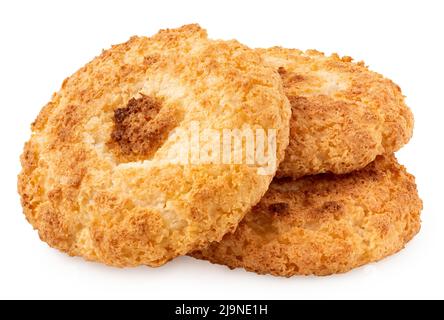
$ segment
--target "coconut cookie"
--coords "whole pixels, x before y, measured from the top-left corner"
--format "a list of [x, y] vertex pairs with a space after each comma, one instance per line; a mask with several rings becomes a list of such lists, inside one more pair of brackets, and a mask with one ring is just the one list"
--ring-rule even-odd
[[396, 160], [394, 156], [378, 156], [375, 161], [362, 170], [344, 175], [325, 174], [302, 178], [294, 181], [277, 179], [272, 183], [268, 192], [258, 205], [243, 220], [234, 234], [226, 235], [221, 243], [214, 243], [203, 251], [194, 253], [194, 256], [234, 268], [241, 267], [262, 274], [271, 274], [279, 276], [308, 275], [326, 275], [345, 272], [368, 263], [379, 260], [402, 249], [405, 245], [420, 230], [420, 212], [423, 204], [418, 196], [414, 179]]
[[290, 144], [286, 151], [286, 156], [277, 173], [279, 177], [287, 176], [297, 178], [308, 175], [330, 172], [337, 174], [347, 173], [364, 167], [371, 162], [379, 155], [391, 154], [407, 143], [412, 135], [413, 125], [413, 116], [404, 102], [404, 98], [399, 87], [391, 81], [376, 73], [368, 70], [363, 63], [354, 63], [350, 57], [340, 58], [337, 54], [328, 57], [319, 52], [312, 50], [306, 52], [276, 47], [269, 49], [259, 49], [267, 64], [278, 69], [282, 77], [286, 93], [292, 106], [292, 118], [290, 128]]
[[[276, 169], [272, 162], [266, 171], [264, 162], [253, 162], [246, 152], [267, 151], [276, 166], [283, 159], [289, 133], [290, 106], [284, 94], [280, 77], [274, 68], [265, 66], [260, 55], [235, 41], [214, 41], [207, 38], [206, 31], [195, 25], [188, 25], [178, 29], [164, 30], [152, 37], [135, 37], [106, 51], [64, 81], [61, 89], [43, 109], [32, 126], [32, 138], [26, 143], [21, 160], [23, 169], [19, 176], [18, 187], [26, 217], [38, 231], [41, 238], [51, 246], [69, 254], [119, 267], [143, 265], [159, 266], [171, 259], [222, 238], [224, 234], [235, 229], [238, 223], [267, 190]], [[238, 161], [224, 161], [215, 148], [208, 148], [208, 140], [216, 132], [245, 129], [264, 130], [269, 145], [255, 144], [247, 150], [246, 144], [237, 145], [237, 151], [246, 154]], [[219, 147], [219, 140], [211, 140], [211, 147]]]

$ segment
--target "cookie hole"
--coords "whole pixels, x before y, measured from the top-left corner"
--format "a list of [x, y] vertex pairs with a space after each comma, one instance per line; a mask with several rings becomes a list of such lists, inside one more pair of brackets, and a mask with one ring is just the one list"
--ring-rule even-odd
[[162, 99], [141, 94], [139, 98], [133, 98], [128, 101], [127, 105], [114, 111], [113, 120], [114, 125], [108, 146], [120, 163], [148, 160], [152, 159], [157, 151], [165, 142], [168, 138], [170, 132], [177, 127], [182, 118], [182, 116], [178, 109], [171, 106], [166, 107]]
[[284, 214], [288, 213], [289, 207], [288, 203], [282, 202], [277, 202], [279, 203], [274, 203], [269, 205], [268, 208], [269, 212], [273, 214]]

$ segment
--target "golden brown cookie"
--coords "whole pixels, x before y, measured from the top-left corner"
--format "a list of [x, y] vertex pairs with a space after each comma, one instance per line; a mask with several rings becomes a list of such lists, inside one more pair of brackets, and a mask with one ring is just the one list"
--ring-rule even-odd
[[262, 274], [271, 274], [279, 276], [308, 275], [326, 275], [345, 272], [368, 263], [379, 260], [402, 249], [405, 245], [420, 230], [420, 214], [422, 203], [417, 193], [414, 177], [406, 172], [404, 167], [398, 164], [394, 156], [378, 156], [376, 160], [362, 170], [344, 175], [323, 174], [315, 176], [305, 177], [295, 181], [276, 179], [263, 199], [243, 220], [234, 234], [227, 234], [220, 243], [214, 243], [203, 251], [195, 252], [193, 256], [233, 268], [241, 267]]
[[106, 51], [64, 81], [61, 89], [43, 109], [32, 126], [32, 137], [26, 144], [21, 160], [23, 169], [19, 176], [18, 187], [26, 217], [38, 231], [41, 238], [51, 246], [70, 254], [120, 267], [142, 265], [159, 266], [173, 258], [221, 239], [226, 232], [234, 230], [238, 223], [267, 190], [276, 169], [267, 175], [257, 173], [262, 164], [216, 162], [188, 157], [176, 162], [183, 149], [180, 131], [186, 138], [197, 132], [197, 137], [207, 139], [207, 128], [220, 132], [226, 129], [256, 128], [276, 131], [277, 164], [283, 159], [285, 149], [288, 144], [290, 107], [283, 91], [281, 80], [275, 69], [264, 65], [259, 54], [235, 41], [214, 41], [207, 38], [206, 31], [195, 25], [188, 25], [177, 29], [163, 30], [152, 37], [135, 37]]
[[278, 69], [282, 77], [286, 93], [292, 106], [292, 118], [290, 128], [290, 144], [286, 151], [286, 156], [277, 173], [279, 177], [290, 176], [296, 178], [308, 175], [330, 172], [337, 174], [347, 173], [364, 167], [375, 159], [377, 155], [391, 154], [401, 148], [411, 138], [413, 126], [413, 116], [404, 102], [404, 98], [399, 87], [391, 81], [376, 73], [368, 70], [363, 63], [354, 63], [350, 57], [341, 58], [335, 54], [328, 57], [319, 52], [312, 50], [306, 52], [276, 47], [269, 49], [259, 49], [267, 64]]

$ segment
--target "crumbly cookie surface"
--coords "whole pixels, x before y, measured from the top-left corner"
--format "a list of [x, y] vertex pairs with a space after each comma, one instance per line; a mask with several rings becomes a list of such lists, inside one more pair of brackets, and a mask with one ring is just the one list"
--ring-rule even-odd
[[32, 126], [32, 137], [26, 144], [21, 159], [23, 169], [18, 178], [18, 187], [26, 218], [37, 229], [42, 240], [51, 246], [70, 254], [120, 267], [141, 265], [158, 266], [177, 256], [206, 245], [210, 241], [219, 241], [226, 232], [234, 230], [241, 219], [260, 199], [266, 191], [273, 175], [258, 175], [255, 165], [235, 164], [193, 164], [187, 165], [162, 162], [174, 145], [170, 134], [178, 129], [188, 130], [190, 122], [198, 122], [201, 130], [240, 129], [245, 126], [277, 130], [277, 162], [281, 161], [288, 143], [290, 107], [284, 93], [279, 75], [273, 68], [264, 66], [260, 55], [235, 41], [219, 41], [209, 40], [205, 31], [195, 24], [176, 29], [163, 30], [152, 37], [135, 37], [106, 51], [64, 81], [61, 89], [42, 110]]
[[313, 50], [305, 52], [294, 49], [275, 48], [259, 49], [267, 64], [275, 67], [281, 73], [286, 93], [292, 105], [292, 118], [290, 126], [290, 144], [286, 151], [286, 156], [276, 175], [298, 178], [303, 176], [329, 172], [337, 174], [347, 173], [364, 167], [371, 162], [379, 155], [388, 155], [400, 149], [411, 138], [413, 127], [413, 117], [409, 109], [405, 104], [401, 90], [395, 83], [374, 72], [368, 70], [363, 63], [354, 63], [350, 57], [328, 56]]
[[420, 230], [420, 214], [422, 203], [417, 193], [414, 177], [407, 173], [404, 167], [398, 164], [394, 156], [378, 156], [376, 160], [362, 170], [344, 175], [323, 174], [290, 181], [283, 179], [275, 179], [261, 202], [245, 217], [234, 234], [227, 234], [220, 243], [215, 243], [204, 250], [193, 253], [195, 257], [234, 268], [241, 267], [254, 272], [279, 276], [308, 275], [327, 275], [345, 272], [368, 263], [379, 260], [402, 249], [405, 245]]

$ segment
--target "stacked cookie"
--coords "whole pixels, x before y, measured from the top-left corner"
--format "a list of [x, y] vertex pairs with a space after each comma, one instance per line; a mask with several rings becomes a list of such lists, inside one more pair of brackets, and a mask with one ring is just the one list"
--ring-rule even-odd
[[327, 57], [315, 51], [304, 52], [279, 48], [253, 50], [235, 41], [210, 40], [198, 25], [188, 25], [178, 29], [164, 30], [152, 37], [133, 37], [126, 43], [112, 47], [63, 82], [61, 89], [42, 110], [32, 126], [33, 133], [21, 157], [23, 169], [19, 176], [18, 187], [26, 217], [47, 244], [71, 255], [120, 267], [143, 265], [159, 266], [178, 256], [188, 254], [233, 268], [240, 267], [260, 273], [288, 276], [299, 274], [324, 275], [347, 271], [355, 267], [378, 260], [399, 250], [419, 231], [421, 204], [414, 181], [392, 154], [409, 141], [412, 133], [413, 118], [398, 87], [390, 81], [347, 58]]

